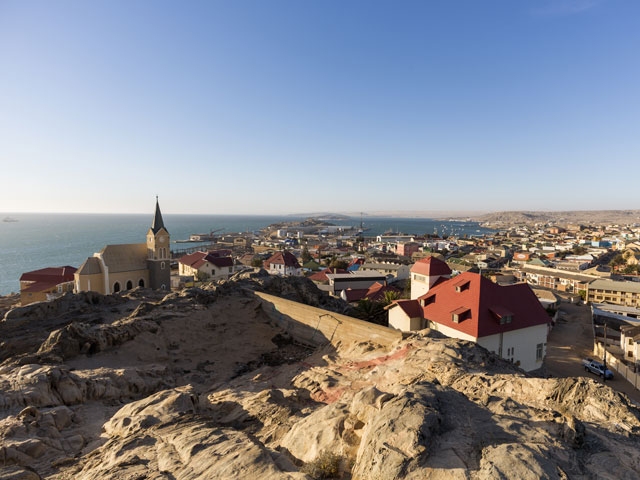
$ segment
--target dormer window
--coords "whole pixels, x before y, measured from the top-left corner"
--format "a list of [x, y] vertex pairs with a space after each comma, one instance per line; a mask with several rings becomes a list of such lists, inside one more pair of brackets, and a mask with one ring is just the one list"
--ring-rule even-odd
[[508, 324], [512, 323], [513, 319], [513, 313], [507, 309], [503, 307], [496, 306], [489, 309], [492, 314], [493, 314], [494, 318], [498, 321], [500, 325]]
[[430, 295], [421, 299], [421, 306], [424, 307], [434, 303], [436, 299], [436, 294], [431, 294], [433, 295]]
[[460, 307], [455, 310], [451, 312], [451, 320], [455, 323], [459, 323], [470, 318], [471, 318], [471, 312], [469, 308], [465, 307]]
[[469, 289], [470, 284], [470, 280], [463, 280], [454, 284], [455, 290], [455, 291], [459, 293]]

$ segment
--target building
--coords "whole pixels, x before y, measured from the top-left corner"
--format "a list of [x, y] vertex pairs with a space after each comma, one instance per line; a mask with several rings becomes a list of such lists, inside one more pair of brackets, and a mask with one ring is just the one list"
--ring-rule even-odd
[[376, 281], [386, 286], [386, 275], [373, 271], [366, 272], [360, 271], [350, 273], [341, 273], [327, 274], [327, 278], [329, 279], [329, 283], [327, 291], [333, 295], [340, 295], [342, 290], [351, 289], [369, 289]]
[[451, 277], [452, 271], [445, 262], [434, 257], [430, 256], [416, 262], [410, 269], [411, 281], [411, 299], [416, 299], [425, 294], [438, 282]]
[[640, 307], [640, 282], [620, 281], [605, 279], [598, 279], [588, 283], [587, 296], [587, 301], [595, 303], [608, 303], [625, 306]]
[[624, 360], [637, 366], [640, 362], [640, 325], [624, 325], [620, 327], [621, 341], [621, 347], [624, 352]]
[[233, 259], [229, 256], [219, 256], [212, 252], [204, 252], [200, 251], [181, 257], [178, 262], [180, 276], [191, 276], [195, 279], [206, 280], [217, 280], [230, 278], [234, 271], [234, 264]]
[[285, 276], [294, 276], [301, 275], [302, 269], [296, 257], [288, 251], [277, 252], [264, 262], [264, 267], [270, 274]]
[[464, 273], [452, 278], [441, 280], [429, 288], [428, 292], [413, 300], [397, 300], [389, 309], [389, 326], [404, 331], [409, 331], [430, 328], [451, 337], [474, 342], [510, 361], [527, 371], [535, 370], [541, 367], [545, 354], [550, 318], [530, 288], [524, 284], [501, 286], [478, 274]]
[[329, 284], [329, 279], [327, 276], [328, 274], [343, 273], [349, 273], [344, 269], [338, 269], [329, 267], [324, 269], [309, 276], [308, 278], [312, 281], [317, 285], [321, 284], [325, 285]]
[[340, 297], [349, 303], [355, 304], [362, 300], [366, 299], [372, 302], [380, 302], [384, 300], [386, 292], [392, 292], [397, 299], [402, 293], [401, 290], [393, 286], [385, 285], [376, 281], [373, 285], [365, 289], [352, 289], [350, 288], [340, 291]]
[[392, 280], [401, 280], [409, 278], [410, 270], [411, 266], [397, 263], [385, 262], [364, 262], [358, 271], [374, 271], [385, 275], [389, 277], [393, 277]]
[[68, 292], [73, 292], [74, 288], [74, 275], [76, 268], [69, 266], [51, 267], [29, 272], [23, 273], [20, 278], [20, 299], [22, 305], [27, 305], [35, 302], [52, 300]]
[[396, 249], [396, 255], [411, 257], [415, 253], [419, 252], [420, 244], [413, 242], [402, 242], [397, 244]]
[[519, 281], [523, 281], [531, 285], [553, 289], [559, 291], [571, 293], [578, 293], [582, 291], [586, 292], [589, 283], [598, 278], [597, 276], [545, 267], [531, 266], [527, 265], [513, 271]]
[[88, 258], [75, 273], [75, 291], [94, 291], [104, 294], [109, 294], [138, 287], [149, 287], [153, 289], [170, 289], [170, 235], [165, 227], [158, 202], [156, 197], [156, 209], [151, 228], [147, 231], [146, 243], [110, 245], [105, 246], [101, 251]]

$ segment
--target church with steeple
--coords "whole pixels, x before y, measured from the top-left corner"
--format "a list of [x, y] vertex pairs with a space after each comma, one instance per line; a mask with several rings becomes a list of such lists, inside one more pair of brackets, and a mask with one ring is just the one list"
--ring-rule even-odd
[[154, 217], [151, 226], [148, 230], [145, 243], [108, 245], [85, 261], [75, 274], [75, 288], [76, 292], [85, 291], [93, 291], [105, 294], [109, 294], [132, 289], [136, 287], [145, 287], [161, 290], [170, 290], [170, 235], [164, 224], [157, 197]]

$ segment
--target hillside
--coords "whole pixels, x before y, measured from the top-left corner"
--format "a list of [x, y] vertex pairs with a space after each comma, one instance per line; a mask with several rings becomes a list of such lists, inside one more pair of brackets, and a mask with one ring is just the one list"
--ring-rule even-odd
[[590, 224], [594, 225], [613, 224], [636, 224], [640, 223], [640, 210], [600, 210], [596, 211], [509, 211], [490, 213], [470, 218], [475, 221], [490, 225], [509, 225], [520, 224], [553, 223], [561, 225], [570, 224]]
[[342, 479], [505, 478], [535, 479], [588, 478], [632, 479], [640, 476], [640, 410], [624, 396], [588, 378], [546, 379], [532, 377], [477, 346], [426, 330], [390, 345], [378, 345], [367, 340], [312, 349], [297, 344], [286, 332], [271, 323], [251, 290], [259, 290], [340, 312], [349, 311], [346, 303], [326, 297], [307, 280], [274, 278], [259, 274], [242, 275], [204, 290], [190, 289], [165, 295], [139, 289], [120, 295], [82, 294], [11, 310], [0, 323], [0, 443], [3, 447], [0, 479], [228, 479], [233, 478], [296, 479], [320, 478], [326, 473]]

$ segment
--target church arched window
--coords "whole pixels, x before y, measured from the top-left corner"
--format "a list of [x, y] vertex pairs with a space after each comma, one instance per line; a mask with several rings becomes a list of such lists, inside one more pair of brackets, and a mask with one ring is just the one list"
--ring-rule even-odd
[[128, 280], [126, 284], [126, 289], [129, 290], [133, 288], [133, 282], [130, 280]]
[[120, 286], [119, 282], [115, 282], [113, 286], [113, 292], [115, 293], [119, 292], [121, 287]]
[[144, 281], [144, 279], [140, 279], [138, 283], [139, 288], [140, 287], [144, 287], [145, 286]]

